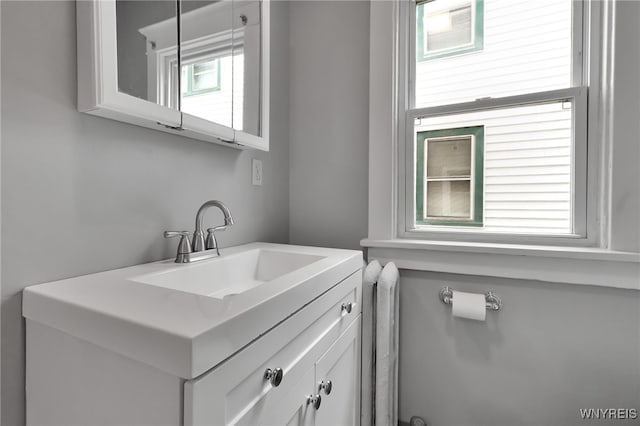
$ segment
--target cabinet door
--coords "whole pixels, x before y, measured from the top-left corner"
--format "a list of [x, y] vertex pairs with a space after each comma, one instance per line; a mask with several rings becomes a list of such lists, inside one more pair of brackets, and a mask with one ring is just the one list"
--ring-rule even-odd
[[248, 410], [244, 411], [236, 418], [230, 421], [228, 425], [239, 426], [275, 426], [292, 425], [299, 426], [310, 425], [313, 417], [306, 414], [313, 408], [307, 409], [307, 397], [313, 390], [314, 370], [312, 366], [295, 384], [288, 383], [286, 388], [283, 389], [284, 392], [273, 392], [266, 395], [256, 404], [250, 405]]
[[178, 37], [176, 22], [176, 3], [158, 0], [140, 2], [121, 0], [89, 0], [76, 2], [77, 8], [78, 111], [165, 131], [172, 131], [165, 126], [180, 127], [181, 115], [176, 105], [169, 102], [169, 94], [177, 91], [177, 86], [163, 76], [156, 65], [155, 40], [148, 37], [148, 29], [162, 25], [162, 37], [169, 50], [177, 51]]
[[[344, 312], [342, 305], [352, 304], [358, 306], [361, 300], [361, 274], [356, 272], [260, 338], [213, 370], [195, 379], [187, 381], [184, 386], [184, 422], [185, 426], [244, 424], [264, 426], [274, 422], [280, 426], [288, 423], [297, 424], [313, 423], [313, 409], [311, 409], [311, 418], [307, 418], [304, 410], [299, 411], [308, 396], [315, 392], [315, 363], [357, 320], [357, 313], [354, 309], [349, 315]], [[268, 369], [282, 368], [283, 372], [281, 383], [276, 387], [264, 378], [264, 373]], [[290, 408], [283, 410], [290, 417], [272, 417], [280, 410], [278, 403]], [[291, 390], [302, 386], [299, 391]], [[304, 381], [303, 376], [310, 374]]]
[[268, 0], [236, 0], [233, 19], [234, 61], [233, 126], [235, 130], [235, 141], [241, 144], [261, 149], [268, 150], [269, 92], [269, 30], [268, 21], [270, 4]]
[[[322, 404], [315, 414], [315, 426], [343, 426], [358, 425], [360, 417], [360, 398], [359, 394], [360, 372], [360, 323], [361, 319], [359, 316], [342, 335], [316, 363], [316, 386], [315, 391], [322, 396]], [[331, 390], [327, 394], [327, 389], [320, 387], [321, 383], [327, 383], [331, 381]]]
[[230, 424], [236, 426], [254, 426], [258, 425], [263, 426], [313, 426], [314, 408], [307, 403], [307, 397], [313, 393], [314, 369], [312, 365], [296, 384], [290, 384], [278, 400], [274, 399], [263, 404], [253, 406], [251, 410], [245, 413], [238, 419]]
[[182, 128], [190, 135], [198, 135], [203, 138], [219, 138], [225, 141], [268, 151], [268, 82], [265, 78], [265, 71], [268, 76], [268, 32], [269, 2], [265, 0], [219, 0], [189, 1], [182, 0], [181, 21], [180, 68], [181, 87], [180, 94], [180, 109], [182, 113]]
[[183, 115], [183, 127], [192, 130], [220, 137], [229, 141], [233, 140], [233, 102], [235, 65], [233, 61], [233, 36], [232, 25], [234, 4], [232, 0], [207, 0], [205, 1], [182, 1], [181, 13], [180, 78], [181, 84], [179, 105]]

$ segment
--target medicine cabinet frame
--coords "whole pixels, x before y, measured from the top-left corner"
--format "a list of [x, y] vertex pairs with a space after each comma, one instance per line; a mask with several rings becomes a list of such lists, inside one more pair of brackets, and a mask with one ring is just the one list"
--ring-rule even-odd
[[[90, 114], [195, 139], [216, 143], [241, 149], [250, 148], [269, 151], [269, 102], [270, 62], [269, 57], [270, 35], [270, 0], [260, 0], [260, 50], [261, 71], [259, 98], [259, 120], [260, 136], [255, 135], [194, 116], [181, 111], [121, 92], [118, 85], [117, 32], [116, 23], [116, 0], [76, 0], [77, 20], [78, 110]], [[241, 4], [244, 0], [232, 0]], [[181, 42], [177, 36], [176, 41]]]

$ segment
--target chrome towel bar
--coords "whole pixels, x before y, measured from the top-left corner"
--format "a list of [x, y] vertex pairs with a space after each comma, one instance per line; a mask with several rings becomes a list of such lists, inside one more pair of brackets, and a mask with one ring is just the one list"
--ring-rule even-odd
[[[502, 308], [503, 304], [500, 298], [496, 294], [489, 290], [485, 295], [486, 303], [486, 310], [498, 311]], [[451, 305], [453, 300], [453, 291], [450, 287], [446, 286], [441, 288], [439, 295], [441, 301], [446, 304]]]

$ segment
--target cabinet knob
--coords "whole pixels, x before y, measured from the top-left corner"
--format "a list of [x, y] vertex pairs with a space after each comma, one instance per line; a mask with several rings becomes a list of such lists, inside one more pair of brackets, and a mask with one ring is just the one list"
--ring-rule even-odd
[[309, 395], [307, 398], [307, 405], [311, 405], [317, 410], [320, 408], [322, 397], [318, 394], [316, 395]]
[[264, 379], [269, 381], [273, 387], [278, 387], [280, 384], [283, 378], [283, 370], [280, 368], [276, 368], [272, 370], [272, 369], [268, 368], [265, 372], [264, 377]]
[[319, 385], [319, 391], [324, 391], [325, 394], [328, 395], [331, 393], [332, 389], [332, 382], [331, 380], [327, 380], [325, 381], [321, 381]]
[[341, 311], [344, 313], [350, 314], [352, 310], [353, 306], [353, 303], [351, 302], [347, 302], [349, 303], [343, 303], [341, 307]]

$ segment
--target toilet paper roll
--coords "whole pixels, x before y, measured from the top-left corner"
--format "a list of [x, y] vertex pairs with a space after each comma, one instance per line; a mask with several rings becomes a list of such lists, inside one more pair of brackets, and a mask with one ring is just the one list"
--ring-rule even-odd
[[452, 313], [454, 317], [466, 318], [480, 321], [484, 321], [486, 317], [486, 302], [484, 294], [467, 293], [465, 292], [453, 291], [452, 304]]

